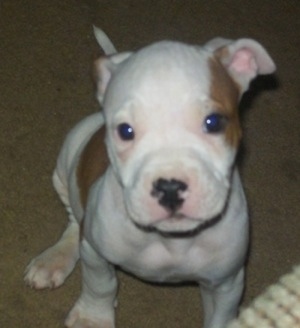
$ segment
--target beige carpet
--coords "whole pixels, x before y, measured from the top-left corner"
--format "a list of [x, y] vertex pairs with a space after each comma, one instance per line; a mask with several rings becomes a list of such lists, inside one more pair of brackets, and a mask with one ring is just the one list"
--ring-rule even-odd
[[[254, 85], [253, 91], [243, 104], [244, 145], [241, 155], [241, 169], [250, 208], [252, 224], [252, 248], [248, 265], [247, 286], [243, 304], [248, 304], [256, 296], [300, 260], [300, 204], [299, 200], [300, 146], [299, 124], [300, 120], [299, 92], [300, 86], [300, 43], [300, 4], [299, 0], [207, 1], [146, 1], [40, 0], [36, 1], [2, 0], [0, 4], [0, 139], [1, 154], [0, 167], [0, 328], [61, 327], [66, 313], [78, 296], [80, 289], [80, 271], [79, 266], [63, 287], [53, 291], [35, 291], [25, 287], [22, 280], [23, 270], [30, 259], [57, 239], [67, 221], [67, 216], [51, 185], [51, 175], [61, 143], [68, 130], [79, 120], [88, 114], [98, 110], [90, 70], [93, 61], [100, 52], [92, 34], [92, 23], [105, 29], [120, 50], [132, 50], [159, 39], [175, 39], [193, 43], [201, 43], [215, 36], [222, 36], [230, 38], [253, 37], [265, 45], [278, 66], [277, 82], [271, 79], [260, 79]], [[182, 328], [201, 327], [201, 306], [197, 286], [161, 287], [146, 284], [120, 273], [121, 281], [117, 317], [118, 327], [143, 328]]]

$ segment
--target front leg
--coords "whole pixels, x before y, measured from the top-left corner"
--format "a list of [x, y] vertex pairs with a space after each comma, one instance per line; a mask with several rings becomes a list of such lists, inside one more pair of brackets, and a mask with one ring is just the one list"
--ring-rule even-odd
[[220, 284], [216, 286], [208, 284], [200, 284], [202, 300], [203, 300], [204, 314], [204, 328], [225, 328], [227, 323], [236, 317], [239, 303], [240, 302], [244, 287], [244, 267], [238, 273], [230, 277]]
[[74, 328], [115, 328], [114, 317], [114, 305], [116, 300], [117, 286], [117, 281], [114, 267], [96, 253], [86, 240], [82, 240], [81, 249], [82, 273], [83, 277], [82, 290], [81, 295], [67, 317], [65, 324], [67, 327]]

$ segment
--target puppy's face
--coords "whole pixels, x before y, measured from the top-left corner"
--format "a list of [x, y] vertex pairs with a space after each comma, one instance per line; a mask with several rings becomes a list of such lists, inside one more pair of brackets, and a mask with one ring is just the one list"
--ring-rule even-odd
[[120, 64], [105, 89], [104, 108], [107, 127], [107, 135], [106, 139], [109, 156], [116, 175], [123, 189], [126, 208], [131, 219], [138, 225], [144, 227], [151, 227], [164, 232], [181, 232], [193, 230], [203, 222], [219, 216], [225, 208], [230, 186], [231, 174], [235, 156], [240, 137], [240, 129], [237, 109], [242, 87], [230, 75], [218, 59], [207, 50], [172, 42], [162, 42], [146, 48], [130, 56]]

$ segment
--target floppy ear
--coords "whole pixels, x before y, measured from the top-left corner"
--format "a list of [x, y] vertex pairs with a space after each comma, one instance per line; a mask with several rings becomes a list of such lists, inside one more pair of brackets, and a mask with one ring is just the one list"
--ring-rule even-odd
[[265, 49], [257, 41], [250, 39], [240, 39], [236, 41], [229, 40], [227, 39], [217, 38], [208, 42], [205, 46], [206, 49], [213, 52], [226, 69], [235, 82], [241, 87], [241, 93], [245, 92], [248, 88], [251, 81], [253, 79], [260, 74], [271, 74], [277, 69], [273, 61]]
[[131, 52], [126, 52], [108, 56], [101, 57], [95, 61], [94, 68], [94, 74], [96, 82], [97, 90], [97, 98], [101, 105], [102, 104], [105, 93], [110, 80], [113, 74], [124, 61], [130, 57]]

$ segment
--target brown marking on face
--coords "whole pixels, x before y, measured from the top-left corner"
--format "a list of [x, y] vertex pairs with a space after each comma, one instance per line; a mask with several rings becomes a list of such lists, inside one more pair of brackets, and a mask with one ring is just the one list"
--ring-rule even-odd
[[216, 58], [217, 58], [221, 61], [219, 62], [226, 62], [228, 59], [230, 55], [228, 48], [225, 46], [222, 47], [217, 49], [216, 49], [214, 53]]
[[217, 58], [213, 57], [209, 59], [209, 65], [211, 73], [212, 79], [211, 83], [210, 92], [211, 99], [215, 105], [215, 111], [224, 115], [228, 118], [228, 123], [226, 127], [225, 134], [225, 139], [231, 146], [235, 148], [238, 146], [241, 136], [241, 131], [239, 119], [238, 106], [239, 102], [240, 92], [238, 85], [233, 81], [229, 75], [226, 70]]
[[106, 169], [108, 165], [108, 158], [104, 142], [105, 130], [104, 128], [98, 130], [94, 133], [85, 147], [82, 152], [79, 161], [77, 168], [77, 182], [80, 193], [80, 198], [83, 209], [86, 207], [87, 199], [90, 188], [93, 183], [103, 174]]

